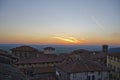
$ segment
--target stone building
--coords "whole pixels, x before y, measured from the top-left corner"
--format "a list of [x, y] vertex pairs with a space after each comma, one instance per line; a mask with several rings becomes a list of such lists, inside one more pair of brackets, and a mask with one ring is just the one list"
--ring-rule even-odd
[[44, 80], [46, 78], [55, 80], [55, 70], [54, 65], [61, 63], [62, 60], [60, 59], [58, 55], [54, 54], [50, 54], [54, 52], [52, 51], [56, 49], [49, 47], [48, 46], [45, 50], [49, 52], [49, 53], [40, 52], [36, 49], [32, 47], [28, 46], [21, 46], [19, 47], [18, 47], [11, 49], [12, 54], [13, 54], [17, 57], [19, 58], [18, 62], [14, 63], [14, 65], [20, 69], [20, 70], [24, 72], [25, 76], [26, 74], [27, 76], [30, 80], [35, 80], [39, 79], [39, 80], [43, 79]]
[[12, 64], [18, 61], [18, 59], [16, 57], [4, 50], [0, 49], [0, 61], [1, 63]]
[[12, 64], [17, 61], [17, 58], [16, 58], [12, 55], [9, 53], [5, 51], [0, 49], [0, 80], [26, 80], [25, 77], [25, 75], [17, 68]]
[[55, 48], [51, 47], [47, 47], [45, 48], [44, 49], [44, 54], [54, 54], [55, 52]]
[[112, 54], [108, 54], [107, 59], [107, 67], [111, 70], [110, 75], [112, 76], [110, 76], [112, 80], [119, 80], [120, 78], [120, 53], [110, 53]]
[[108, 53], [108, 45], [103, 45], [102, 48], [102, 52], [104, 53]]
[[18, 62], [15, 63], [15, 65], [19, 68], [29, 68], [42, 67], [54, 66], [56, 64], [60, 63], [62, 61], [57, 55], [53, 54], [42, 54], [38, 57], [30, 58], [29, 59], [25, 58], [19, 59]]
[[39, 56], [38, 51], [38, 50], [32, 47], [24, 45], [25, 46], [22, 46], [14, 48], [11, 49], [11, 53], [15, 56], [19, 58], [30, 58]]
[[74, 50], [71, 54], [70, 56], [82, 57], [84, 59], [95, 61], [99, 62], [101, 64], [106, 66], [106, 62], [107, 54], [102, 52], [92, 51], [90, 51], [82, 49], [77, 49], [79, 50]]
[[81, 58], [75, 59], [71, 59], [71, 58], [58, 65], [56, 65], [56, 75], [58, 79], [59, 80], [109, 80], [109, 70], [105, 67], [96, 62], [88, 60], [84, 60]]

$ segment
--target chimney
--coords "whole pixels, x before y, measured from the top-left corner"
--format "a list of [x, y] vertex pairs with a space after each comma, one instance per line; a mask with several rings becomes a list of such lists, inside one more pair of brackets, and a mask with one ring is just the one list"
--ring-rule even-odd
[[108, 45], [103, 45], [102, 48], [102, 52], [104, 53], [108, 53]]

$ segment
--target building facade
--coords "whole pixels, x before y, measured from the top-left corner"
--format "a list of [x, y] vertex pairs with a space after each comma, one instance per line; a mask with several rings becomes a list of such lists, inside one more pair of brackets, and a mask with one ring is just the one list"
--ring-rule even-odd
[[17, 67], [27, 76], [29, 80], [39, 80], [37, 79], [41, 80], [40, 79], [44, 80], [46, 78], [55, 80], [55, 77], [52, 75], [55, 75], [55, 70], [54, 65], [61, 63], [62, 60], [57, 56], [59, 55], [54, 54], [50, 54], [53, 53], [54, 48], [48, 47], [46, 49], [47, 52], [49, 52], [49, 53], [39, 52], [38, 50], [32, 47], [28, 46], [21, 46], [19, 47], [18, 47], [11, 49], [12, 54], [16, 56], [17, 58], [18, 56], [18, 61], [15, 63], [13, 64]]
[[111, 70], [110, 74], [112, 74], [110, 76], [112, 80], [120, 80], [120, 53], [110, 53], [107, 57], [107, 67]]
[[5, 51], [0, 49], [0, 80], [26, 80], [25, 75], [17, 68], [12, 64], [16, 61], [16, 58], [12, 55], [9, 53]]
[[55, 52], [55, 48], [51, 47], [47, 47], [45, 48], [44, 49], [44, 54], [54, 54]]
[[109, 70], [105, 67], [96, 62], [92, 61], [88, 61], [81, 59], [74, 60], [70, 59], [70, 60], [64, 62], [58, 65], [56, 65], [56, 75], [58, 79], [59, 80], [109, 80]]
[[39, 56], [38, 50], [34, 48], [29, 46], [24, 45], [19, 47], [13, 48], [11, 49], [11, 53], [18, 58], [30, 58]]

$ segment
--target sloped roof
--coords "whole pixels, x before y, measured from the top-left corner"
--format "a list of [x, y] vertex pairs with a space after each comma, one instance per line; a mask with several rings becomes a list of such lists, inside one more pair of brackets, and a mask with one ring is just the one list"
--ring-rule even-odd
[[48, 49], [55, 50], [55, 48], [51, 47], [45, 47], [44, 50], [50, 50]]
[[33, 80], [56, 80], [56, 77], [54, 76], [48, 76], [44, 77], [38, 77], [40, 78], [30, 79]]
[[55, 68], [53, 67], [37, 67], [39, 68], [34, 68], [33, 70], [33, 74], [42, 73], [54, 73], [55, 72]]
[[105, 58], [107, 55], [107, 54], [101, 52], [97, 52], [89, 51], [82, 49], [78, 49], [80, 50], [76, 50], [71, 53], [73, 55], [81, 56], [82, 58], [92, 60], [96, 60]]
[[11, 65], [0, 63], [0, 80], [25, 80], [25, 77], [21, 71], [15, 67]]
[[51, 62], [60, 62], [61, 60], [62, 59], [58, 56], [54, 54], [40, 54], [40, 56], [39, 57], [31, 58], [20, 58], [18, 62], [14, 63], [17, 64], [21, 64], [34, 63], [38, 63]]
[[14, 59], [16, 59], [15, 55], [14, 57], [11, 53], [9, 53], [6, 51], [2, 49], [0, 49], [0, 55], [8, 57]]
[[120, 53], [111, 53], [107, 55], [115, 57], [120, 58]]
[[69, 73], [75, 73], [84, 72], [87, 71], [85, 72], [94, 71], [104, 71], [109, 70], [107, 68], [98, 63], [94, 61], [86, 60], [82, 59], [78, 58], [80, 59], [71, 59], [67, 60], [57, 66], [60, 68], [60, 69]]
[[4, 54], [8, 53], [8, 52], [2, 49], [0, 49], [0, 54]]
[[10, 49], [13, 51], [38, 51], [38, 50], [30, 46], [28, 46], [25, 45], [18, 47]]

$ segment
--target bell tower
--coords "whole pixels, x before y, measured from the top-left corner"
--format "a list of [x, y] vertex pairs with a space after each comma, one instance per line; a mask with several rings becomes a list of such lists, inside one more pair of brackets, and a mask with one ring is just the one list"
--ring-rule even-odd
[[103, 45], [102, 48], [102, 52], [104, 53], [108, 53], [108, 45]]

